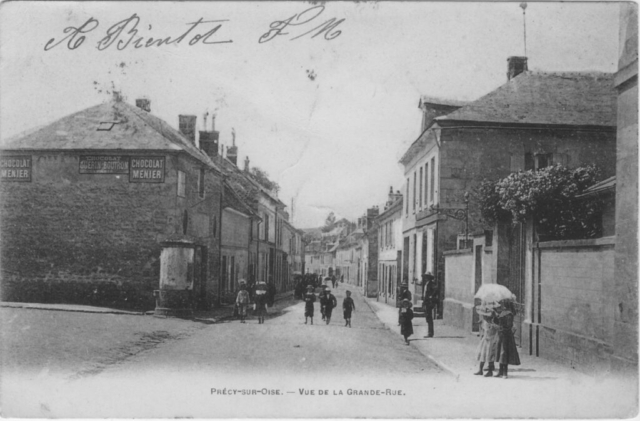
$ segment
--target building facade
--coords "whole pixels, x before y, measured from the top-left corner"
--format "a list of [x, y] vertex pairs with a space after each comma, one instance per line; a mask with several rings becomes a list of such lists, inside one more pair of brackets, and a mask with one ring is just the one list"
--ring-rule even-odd
[[376, 223], [378, 227], [378, 280], [379, 284], [378, 295], [378, 300], [396, 306], [396, 299], [401, 279], [400, 272], [402, 261], [402, 207], [403, 203], [402, 199], [402, 195], [399, 191], [394, 194], [391, 187], [389, 194], [389, 198], [382, 213], [376, 219]]
[[[205, 309], [217, 301], [220, 222], [221, 170], [196, 144], [192, 136], [185, 136], [151, 114], [149, 100], [139, 100], [136, 107], [117, 100], [86, 109], [7, 143], [2, 152], [1, 208], [3, 300], [13, 301], [69, 303], [112, 306], [148, 310], [154, 308], [153, 291], [158, 288], [162, 242], [184, 238], [195, 245], [192, 277], [188, 285], [194, 303]], [[195, 128], [195, 117], [180, 116], [180, 125], [193, 132]]]

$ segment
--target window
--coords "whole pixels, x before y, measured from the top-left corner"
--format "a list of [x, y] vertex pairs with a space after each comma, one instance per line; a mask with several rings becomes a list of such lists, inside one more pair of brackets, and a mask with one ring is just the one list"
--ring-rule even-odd
[[425, 206], [428, 202], [429, 203], [428, 195], [429, 181], [428, 183], [429, 179], [428, 173], [429, 167], [428, 161], [425, 165], [425, 183], [424, 187], [425, 189], [424, 194]]
[[205, 169], [201, 168], [199, 172], [198, 185], [199, 197], [204, 199], [205, 195]]
[[524, 160], [524, 170], [526, 171], [534, 169], [534, 163], [533, 154], [531, 153], [525, 153]]
[[186, 183], [185, 177], [185, 173], [179, 170], [178, 169], [177, 176], [178, 174], [177, 187], [177, 195], [180, 197], [185, 197]]
[[419, 202], [418, 200], [419, 207], [422, 207], [423, 202], [422, 198], [423, 182], [423, 169], [424, 168], [420, 167], [419, 180], [420, 180], [419, 187]]
[[434, 156], [431, 160], [430, 185], [430, 200], [431, 202], [435, 202], [435, 198], [434, 194], [435, 190], [435, 158]]
[[408, 177], [406, 180], [406, 199], [405, 197], [406, 205], [406, 215], [408, 218], [409, 210], [409, 196], [410, 180]]
[[535, 168], [536, 170], [550, 166], [553, 162], [553, 155], [551, 154], [536, 154], [535, 157]]
[[415, 213], [416, 207], [416, 191], [417, 171], [414, 171], [414, 175], [413, 192], [413, 210]]

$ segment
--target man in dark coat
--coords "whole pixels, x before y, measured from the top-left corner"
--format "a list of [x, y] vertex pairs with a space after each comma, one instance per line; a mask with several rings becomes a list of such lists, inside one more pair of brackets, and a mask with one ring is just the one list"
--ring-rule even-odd
[[423, 304], [426, 321], [428, 325], [428, 337], [434, 337], [433, 312], [437, 304], [438, 296], [438, 289], [435, 280], [435, 278], [429, 271], [423, 275], [422, 281], [424, 289]]
[[320, 301], [323, 311], [323, 315], [326, 320], [327, 326], [330, 322], [331, 317], [333, 308], [337, 307], [337, 301], [335, 297], [331, 292], [330, 288], [327, 287], [324, 292], [324, 294], [321, 298]]

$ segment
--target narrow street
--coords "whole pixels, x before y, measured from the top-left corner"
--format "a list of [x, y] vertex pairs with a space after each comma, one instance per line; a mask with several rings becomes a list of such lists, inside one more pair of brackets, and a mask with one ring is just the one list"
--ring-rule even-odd
[[249, 316], [246, 325], [236, 320], [228, 320], [218, 324], [206, 326], [183, 340], [166, 342], [146, 352], [140, 353], [113, 367], [112, 371], [124, 373], [141, 372], [165, 367], [174, 370], [187, 370], [222, 375], [241, 373], [265, 374], [276, 373], [281, 375], [363, 373], [376, 376], [403, 373], [438, 373], [442, 371], [412, 347], [407, 347], [399, 336], [385, 327], [359, 293], [352, 289], [356, 309], [352, 321], [352, 328], [345, 327], [342, 311], [342, 301], [348, 286], [343, 285], [333, 290], [339, 305], [333, 312], [330, 324], [326, 324], [321, 317], [319, 300], [315, 304], [314, 325], [304, 323], [304, 302], [294, 299], [282, 300], [270, 309], [264, 325], [259, 324], [256, 318]]

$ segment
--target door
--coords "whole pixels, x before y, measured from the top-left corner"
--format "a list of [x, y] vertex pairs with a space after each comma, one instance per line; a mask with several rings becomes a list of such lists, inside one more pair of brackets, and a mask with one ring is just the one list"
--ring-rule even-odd
[[[479, 245], [475, 247], [475, 275], [474, 296], [482, 284], [482, 256], [483, 246]], [[476, 311], [474, 306], [473, 312], [472, 329], [473, 332], [479, 332], [480, 318]], [[476, 305], [480, 304], [481, 300], [479, 299], [474, 299], [474, 304]]]

